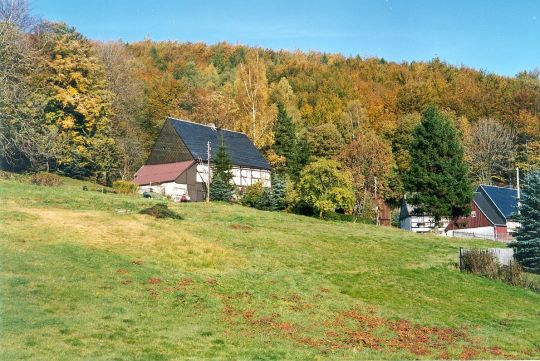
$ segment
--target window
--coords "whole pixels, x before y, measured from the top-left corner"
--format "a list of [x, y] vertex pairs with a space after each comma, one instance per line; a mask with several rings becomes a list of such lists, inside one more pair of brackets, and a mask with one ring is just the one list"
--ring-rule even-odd
[[476, 211], [472, 210], [474, 211], [471, 211], [471, 216], [472, 218], [476, 218]]

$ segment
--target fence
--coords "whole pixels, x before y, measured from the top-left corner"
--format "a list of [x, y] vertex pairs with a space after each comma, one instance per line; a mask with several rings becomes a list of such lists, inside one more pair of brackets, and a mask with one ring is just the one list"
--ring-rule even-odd
[[478, 239], [489, 240], [494, 240], [496, 239], [494, 235], [493, 235], [471, 232], [460, 231], [454, 230], [452, 234], [452, 236], [462, 238]]
[[[510, 266], [514, 260], [514, 250], [511, 248], [489, 248], [487, 249], [479, 249], [479, 251], [492, 254], [497, 260], [501, 265], [505, 265]], [[459, 265], [461, 271], [463, 268], [463, 257], [466, 253], [473, 249], [468, 249], [460, 247], [459, 254]]]

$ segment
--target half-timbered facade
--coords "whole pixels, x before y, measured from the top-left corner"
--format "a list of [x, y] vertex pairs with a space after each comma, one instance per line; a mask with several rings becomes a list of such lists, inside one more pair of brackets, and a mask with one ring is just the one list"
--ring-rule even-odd
[[237, 187], [242, 188], [260, 182], [266, 187], [271, 187], [270, 175], [271, 166], [245, 134], [228, 130], [220, 129], [210, 125], [204, 125], [172, 118], [168, 118], [160, 132], [145, 164], [136, 174], [134, 180], [140, 187], [141, 191], [150, 190], [174, 197], [180, 197], [184, 194], [194, 201], [204, 200], [206, 196], [206, 184], [212, 171], [208, 166], [208, 143], [210, 143], [210, 162], [214, 158], [222, 138], [228, 150], [232, 165], [233, 181]]
[[435, 218], [431, 215], [424, 214], [420, 214], [416, 211], [415, 207], [408, 203], [404, 199], [401, 206], [399, 219], [400, 221], [400, 228], [405, 230], [410, 231], [417, 233], [429, 233], [435, 231], [440, 234], [444, 233], [444, 231], [449, 221], [447, 218], [442, 218], [439, 223], [439, 227], [436, 228]]

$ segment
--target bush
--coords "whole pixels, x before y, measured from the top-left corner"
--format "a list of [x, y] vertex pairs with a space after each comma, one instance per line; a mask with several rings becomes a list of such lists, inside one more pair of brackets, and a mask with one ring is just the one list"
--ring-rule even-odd
[[113, 182], [113, 188], [117, 193], [122, 194], [134, 194], [138, 191], [138, 186], [134, 183], [130, 181], [120, 180]]
[[521, 265], [516, 261], [511, 262], [510, 265], [501, 265], [495, 256], [486, 250], [476, 249], [472, 249], [464, 251], [461, 262], [461, 266], [463, 270], [486, 277], [493, 279], [497, 279], [514, 286], [518, 286], [531, 289], [538, 292], [540, 289], [540, 282], [536, 279], [532, 277], [533, 275], [526, 273]]
[[55, 187], [59, 186], [63, 184], [63, 180], [57, 175], [52, 173], [40, 172], [32, 175], [30, 179], [31, 183], [37, 185], [44, 186]]
[[264, 191], [263, 185], [260, 181], [250, 186], [246, 187], [241, 198], [241, 204], [247, 206], [257, 208], [257, 204], [258, 205], [263, 194], [263, 189]]
[[497, 260], [495, 256], [489, 252], [485, 250], [475, 249], [464, 251], [462, 258], [462, 268], [467, 271], [492, 278], [497, 278], [499, 274], [499, 265]]
[[179, 214], [169, 209], [168, 208], [167, 204], [162, 204], [160, 203], [148, 208], [143, 209], [138, 213], [149, 215], [159, 219], [167, 218], [180, 220], [183, 219]]

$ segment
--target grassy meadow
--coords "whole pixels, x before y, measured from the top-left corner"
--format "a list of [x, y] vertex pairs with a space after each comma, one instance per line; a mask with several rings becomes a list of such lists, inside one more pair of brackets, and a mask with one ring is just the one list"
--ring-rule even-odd
[[0, 180], [0, 360], [128, 360], [241, 359], [273, 360], [338, 359], [540, 359], [540, 294], [457, 271], [458, 247], [484, 246], [501, 247], [498, 243], [417, 235], [398, 230], [353, 223], [333, 222], [283, 213], [259, 211], [237, 205], [196, 203], [168, 205], [185, 219], [181, 220], [155, 219], [137, 212], [159, 201], [97, 192], [96, 185], [67, 179], [61, 187], [43, 187], [13, 180]]

